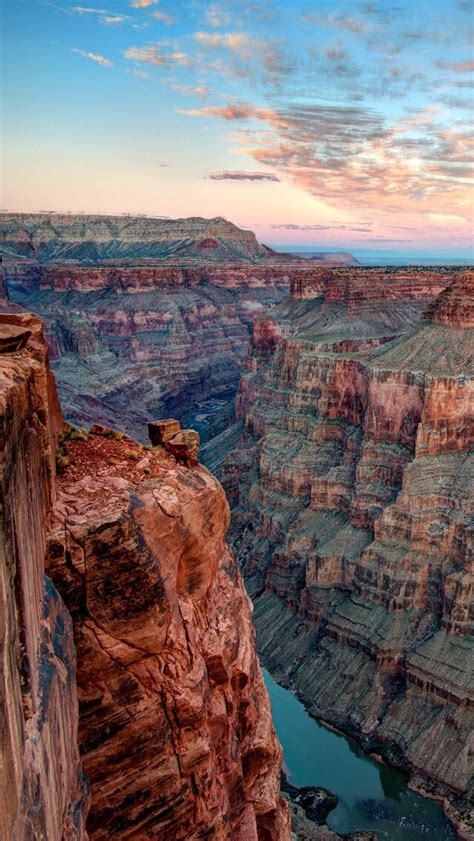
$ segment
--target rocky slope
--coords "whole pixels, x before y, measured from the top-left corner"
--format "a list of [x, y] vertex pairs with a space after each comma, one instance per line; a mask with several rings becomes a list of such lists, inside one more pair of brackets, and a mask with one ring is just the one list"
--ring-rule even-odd
[[446, 808], [464, 837], [469, 837], [469, 804], [472, 798], [473, 652], [472, 492], [473, 488], [472, 423], [473, 391], [472, 364], [473, 272], [454, 278], [396, 273], [368, 284], [362, 275], [340, 271], [321, 273], [311, 285], [293, 284], [292, 298], [255, 323], [254, 337], [237, 403], [246, 429], [242, 442], [225, 466], [227, 491], [235, 507], [234, 543], [255, 599], [255, 620], [260, 653], [273, 674], [296, 688], [312, 713], [330, 721], [411, 773], [413, 784], [444, 798]]
[[[116, 426], [136, 437], [143, 437], [147, 417], [177, 416], [200, 429], [205, 440], [220, 432], [233, 416], [233, 403], [253, 318], [281, 300], [287, 293], [285, 288], [271, 286], [253, 289], [246, 285], [227, 289], [208, 284], [199, 288], [173, 287], [165, 285], [152, 291], [119, 292], [108, 288], [91, 291], [33, 291], [29, 288], [11, 297], [39, 314], [45, 321], [52, 359], [52, 364], [67, 419], [79, 425], [88, 425], [94, 421]], [[81, 270], [86, 282], [89, 272]], [[186, 416], [194, 410], [194, 417]]]
[[[94, 421], [116, 426], [138, 438], [142, 435], [147, 417], [173, 415], [200, 429], [204, 443], [228, 429], [234, 420], [233, 403], [253, 319], [286, 297], [293, 273], [309, 273], [308, 262], [289, 254], [280, 255], [259, 244], [252, 232], [242, 230], [226, 220], [196, 218], [175, 220], [140, 217], [110, 217], [44, 213], [40, 214], [0, 214], [0, 243], [5, 281], [0, 288], [15, 303], [39, 314], [45, 323], [62, 404], [68, 420], [83, 425]], [[227, 436], [222, 437], [212, 453], [212, 465], [217, 470], [227, 447]]]
[[[235, 423], [233, 404], [253, 320], [286, 297], [289, 286], [309, 288], [321, 282], [324, 271], [303, 260], [293, 263], [225, 264], [190, 267], [176, 263], [157, 266], [77, 266], [39, 265], [6, 259], [5, 272], [11, 300], [37, 312], [45, 321], [55, 375], [67, 419], [82, 426], [95, 421], [115, 426], [136, 437], [142, 437], [147, 416], [175, 416], [199, 430], [206, 447], [202, 454], [216, 472], [229, 447], [235, 443], [240, 428]], [[358, 270], [366, 285], [381, 273]], [[427, 274], [411, 272], [408, 279], [415, 279], [421, 290]]]
[[[165, 446], [148, 450], [125, 437], [96, 426], [90, 435], [62, 431], [62, 420], [38, 320], [30, 316], [6, 314], [0, 317], [0, 392], [2, 396], [2, 528], [7, 555], [2, 557], [1, 696], [5, 725], [1, 731], [2, 784], [1, 834], [16, 840], [86, 841], [87, 796], [77, 746], [92, 787], [88, 827], [89, 839], [199, 838], [268, 840], [289, 838], [287, 808], [279, 794], [280, 749], [273, 731], [269, 703], [255, 651], [250, 605], [225, 537], [229, 521], [228, 506], [221, 485], [196, 461], [195, 434], [178, 432]], [[62, 473], [55, 477], [55, 460]]]
[[94, 265], [99, 262], [113, 260], [134, 260], [161, 259], [165, 258], [214, 261], [243, 259], [247, 261], [258, 261], [268, 256], [268, 250], [259, 244], [252, 231], [244, 231], [221, 217], [210, 219], [195, 217], [175, 220], [162, 218], [49, 213], [14, 214], [4, 212], [1, 216], [2, 242], [4, 247], [21, 256], [35, 259], [42, 263], [57, 261], [62, 263], [72, 261]]

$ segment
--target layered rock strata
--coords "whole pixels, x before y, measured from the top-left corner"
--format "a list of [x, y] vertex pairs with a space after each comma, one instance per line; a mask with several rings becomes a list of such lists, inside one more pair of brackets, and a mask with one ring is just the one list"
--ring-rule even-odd
[[[5, 283], [0, 288], [15, 303], [39, 314], [44, 320], [63, 407], [69, 421], [82, 425], [97, 422], [115, 426], [118, 417], [122, 429], [135, 437], [142, 435], [148, 417], [176, 414], [185, 423], [198, 428], [205, 443], [224, 432], [234, 421], [233, 402], [253, 318], [281, 300], [287, 293], [293, 271], [310, 273], [309, 263], [290, 254], [279, 255], [258, 243], [252, 231], [245, 231], [223, 219], [192, 218], [175, 220], [141, 217], [90, 216], [81, 214], [5, 214], [0, 214], [0, 252], [3, 256]], [[226, 451], [224, 435], [212, 453], [211, 463], [217, 470]], [[347, 261], [348, 254], [333, 257]]]
[[[215, 439], [215, 447], [203, 450], [206, 462], [216, 470], [237, 435], [225, 434], [234, 423], [233, 404], [253, 321], [287, 296], [290, 284], [295, 297], [301, 287], [306, 297], [324, 294], [327, 269], [309, 266], [307, 261], [249, 264], [219, 264], [190, 267], [177, 263], [148, 266], [74, 266], [45, 264], [34, 269], [26, 260], [5, 263], [10, 299], [35, 311], [44, 319], [60, 395], [68, 420], [83, 426], [93, 421], [120, 426], [126, 433], [141, 437], [148, 417], [173, 415], [200, 432], [204, 445]], [[399, 292], [409, 290], [415, 310], [417, 299], [427, 301], [452, 278], [440, 272], [408, 271], [385, 273], [387, 290], [394, 286]], [[367, 290], [380, 284], [380, 270], [339, 270], [332, 294], [335, 306], [353, 286]]]
[[[62, 421], [54, 384], [48, 365], [46, 348], [39, 320], [29, 315], [0, 315], [0, 444], [1, 448], [0, 563], [0, 702], [2, 721], [0, 732], [0, 836], [11, 841], [86, 841], [85, 824], [88, 798], [77, 746], [78, 714], [75, 674], [76, 661], [71, 618], [51, 580], [45, 576], [44, 565], [47, 532], [55, 499], [55, 452]], [[12, 348], [12, 333], [22, 340]]]
[[6, 249], [24, 257], [34, 258], [42, 262], [54, 260], [88, 262], [94, 263], [115, 259], [161, 259], [165, 258], [197, 260], [210, 260], [235, 259], [256, 260], [265, 258], [269, 251], [259, 244], [252, 231], [244, 231], [221, 217], [206, 219], [199, 217], [173, 220], [156, 217], [110, 216], [50, 213], [3, 213], [0, 218], [2, 231], [2, 244]]
[[[288, 812], [279, 790], [281, 751], [273, 729], [269, 702], [255, 651], [250, 604], [225, 537], [230, 517], [225, 495], [217, 480], [197, 462], [197, 439], [190, 431], [173, 428], [165, 446], [148, 449], [97, 424], [90, 434], [64, 427], [39, 320], [29, 315], [4, 314], [0, 318], [0, 369], [2, 472], [0, 649], [2, 660], [0, 691], [3, 721], [0, 745], [2, 778], [0, 812], [1, 836], [16, 841], [86, 841], [90, 839], [200, 838], [288, 841]], [[26, 343], [16, 350], [2, 344], [2, 331], [9, 341], [14, 326]], [[91, 784], [88, 836], [85, 827], [89, 796], [82, 765]]]
[[[68, 444], [68, 463], [60, 479], [55, 524], [49, 539], [48, 571], [63, 594], [73, 619], [78, 653], [79, 737], [83, 762], [91, 782], [92, 798], [88, 827], [91, 839], [197, 838], [268, 840], [288, 838], [287, 813], [279, 794], [280, 749], [273, 730], [268, 698], [255, 652], [250, 606], [232, 555], [224, 541], [230, 516], [224, 492], [216, 479], [195, 461], [195, 452], [178, 461], [161, 446], [149, 451], [127, 439], [100, 432]], [[168, 449], [181, 433], [172, 430]]]
[[[233, 420], [233, 403], [253, 318], [281, 300], [288, 290], [274, 285], [250, 288], [243, 277], [241, 286], [225, 289], [210, 284], [193, 288], [163, 285], [149, 291], [120, 292], [110, 287], [93, 291], [35, 291], [29, 282], [15, 290], [10, 282], [10, 295], [14, 300], [38, 313], [45, 322], [52, 359], [52, 364], [67, 419], [79, 425], [89, 425], [93, 421], [116, 426], [135, 437], [143, 436], [148, 417], [175, 415], [184, 422], [199, 429], [205, 441], [224, 430]], [[89, 276], [88, 270], [80, 269], [85, 285]]]
[[358, 283], [342, 285], [340, 273], [326, 276], [325, 289], [294, 289], [293, 298], [256, 323], [246, 372], [242, 378], [237, 410], [246, 426], [242, 442], [225, 466], [226, 485], [235, 509], [234, 545], [255, 597], [255, 619], [260, 652], [273, 674], [296, 688], [311, 711], [356, 736], [366, 745], [412, 773], [413, 783], [445, 799], [445, 807], [465, 838], [470, 836], [469, 804], [472, 798], [473, 660], [473, 594], [472, 541], [473, 441], [472, 318], [473, 272], [448, 279], [435, 304], [429, 301], [429, 282], [425, 292], [399, 284], [370, 287], [365, 294]]
[[[73, 262], [94, 264], [128, 260], [140, 262], [162, 260], [185, 261], [190, 264], [229, 261], [259, 262], [280, 259], [278, 254], [266, 246], [259, 244], [253, 231], [243, 230], [222, 217], [210, 218], [194, 217], [178, 219], [138, 216], [114, 216], [50, 213], [0, 213], [0, 247], [8, 254], [13, 253], [27, 259], [33, 258], [41, 263], [56, 261], [64, 264]], [[341, 252], [307, 255], [313, 259], [339, 264], [356, 263], [351, 254]], [[286, 254], [284, 260], [295, 261], [299, 259], [296, 255]]]

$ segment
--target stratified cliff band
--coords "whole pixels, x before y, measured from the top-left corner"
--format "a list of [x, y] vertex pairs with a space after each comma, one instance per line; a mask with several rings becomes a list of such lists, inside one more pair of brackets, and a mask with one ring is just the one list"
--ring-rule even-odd
[[296, 689], [312, 713], [355, 735], [365, 745], [411, 773], [412, 783], [444, 799], [446, 810], [466, 839], [472, 834], [473, 631], [472, 504], [473, 480], [473, 380], [474, 272], [441, 281], [427, 273], [371, 276], [352, 270], [316, 271], [311, 284], [293, 283], [291, 298], [257, 321], [238, 400], [238, 414], [244, 420], [245, 434], [225, 466], [225, 485], [234, 507], [234, 545], [255, 601], [255, 621], [260, 654], [274, 676]]
[[[269, 703], [255, 651], [250, 605], [225, 538], [230, 516], [225, 496], [217, 480], [196, 461], [195, 434], [177, 433], [168, 447], [147, 448], [99, 426], [89, 435], [63, 428], [39, 321], [29, 315], [0, 316], [0, 383], [2, 399], [2, 528], [6, 553], [2, 560], [2, 705], [6, 713], [1, 742], [2, 768], [6, 784], [2, 789], [2, 833], [6, 839], [84, 840], [88, 795], [77, 747], [90, 783], [89, 839], [202, 838], [269, 841], [289, 838], [287, 806], [278, 792], [281, 751], [273, 731]], [[55, 454], [62, 475], [55, 476]]]

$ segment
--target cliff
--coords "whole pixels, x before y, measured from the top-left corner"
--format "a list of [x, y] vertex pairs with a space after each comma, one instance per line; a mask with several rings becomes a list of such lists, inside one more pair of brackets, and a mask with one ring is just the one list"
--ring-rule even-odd
[[50, 261], [92, 263], [113, 260], [140, 260], [169, 258], [213, 261], [222, 259], [253, 261], [267, 257], [268, 251], [258, 243], [252, 231], [244, 231], [221, 217], [210, 219], [195, 217], [175, 220], [157, 217], [107, 216], [80, 214], [38, 213], [2, 213], [1, 217], [2, 237], [3, 246], [21, 256], [34, 258], [43, 264]]
[[[96, 422], [116, 426], [136, 438], [142, 437], [146, 418], [173, 415], [201, 432], [206, 462], [216, 472], [240, 432], [232, 410], [253, 320], [286, 298], [290, 287], [294, 295], [302, 288], [306, 297], [322, 294], [327, 269], [304, 260], [269, 257], [257, 263], [226, 262], [191, 265], [175, 260], [143, 265], [125, 258], [110, 264], [83, 265], [66, 261], [39, 264], [25, 258], [5, 258], [5, 274], [11, 300], [37, 313], [44, 320], [55, 374], [66, 419], [81, 426]], [[396, 285], [423, 299], [425, 304], [452, 279], [452, 275], [409, 269], [402, 272], [344, 269], [338, 275], [338, 293], [341, 298], [351, 276], [353, 287], [367, 290], [385, 278], [387, 288]]]
[[364, 288], [362, 276], [336, 271], [315, 280], [310, 290], [297, 285], [290, 300], [257, 321], [237, 404], [246, 429], [242, 441], [225, 466], [225, 484], [235, 508], [234, 544], [255, 600], [255, 620], [260, 653], [274, 675], [297, 689], [312, 713], [356, 736], [363, 744], [412, 774], [412, 783], [445, 799], [445, 808], [465, 837], [469, 837], [469, 804], [472, 800], [472, 767], [468, 748], [473, 718], [474, 690], [472, 679], [472, 537], [470, 519], [472, 492], [472, 300], [474, 273], [447, 279], [435, 302], [428, 295], [439, 290], [438, 279], [382, 278]]
[[52, 582], [45, 575], [44, 563], [47, 533], [55, 500], [55, 450], [63, 421], [50, 371], [40, 321], [30, 316], [3, 314], [0, 318], [0, 376], [1, 508], [0, 574], [1, 594], [0, 627], [0, 702], [2, 710], [2, 726], [0, 730], [0, 756], [2, 783], [0, 787], [0, 825], [2, 838], [23, 841], [46, 838], [51, 841], [86, 841], [84, 826], [87, 807], [87, 789], [82, 772], [77, 744], [78, 712], [75, 678], [75, 651], [71, 618]]
[[227, 289], [211, 285], [194, 288], [165, 286], [152, 291], [118, 292], [114, 290], [79, 291], [29, 290], [11, 296], [24, 306], [32, 309], [44, 319], [54, 370], [63, 407], [68, 420], [82, 426], [95, 422], [116, 426], [135, 437], [143, 438], [147, 417], [175, 416], [201, 431], [204, 442], [224, 430], [233, 414], [233, 403], [253, 318], [281, 300], [288, 292], [280, 287], [251, 288], [243, 282], [240, 288]]
[[2, 526], [7, 554], [2, 559], [2, 704], [6, 725], [2, 730], [2, 765], [7, 785], [2, 788], [2, 831], [11, 838], [86, 841], [84, 824], [89, 802], [77, 748], [91, 785], [88, 831], [90, 839], [196, 838], [268, 840], [289, 838], [287, 806], [278, 793], [281, 751], [273, 731], [269, 703], [255, 651], [250, 605], [225, 537], [230, 517], [222, 486], [196, 461], [195, 434], [178, 432], [166, 447], [147, 448], [97, 425], [89, 435], [63, 426], [39, 321], [28, 315], [3, 315], [0, 332], [0, 377], [2, 400]]

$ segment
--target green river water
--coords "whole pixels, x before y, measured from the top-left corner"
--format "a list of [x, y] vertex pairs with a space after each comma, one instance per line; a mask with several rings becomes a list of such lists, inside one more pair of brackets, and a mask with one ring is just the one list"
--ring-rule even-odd
[[338, 805], [328, 816], [327, 823], [332, 830], [341, 833], [369, 830], [376, 831], [381, 839], [392, 841], [451, 841], [457, 837], [438, 803], [418, 795], [407, 787], [405, 776], [365, 755], [352, 740], [330, 730], [308, 715], [303, 706], [291, 692], [279, 686], [264, 669], [264, 676], [271, 701], [274, 724], [284, 752], [284, 767], [289, 781], [297, 786], [313, 785], [325, 787], [339, 797]]

